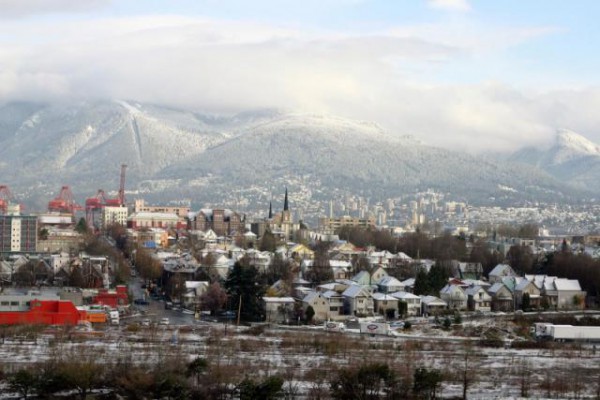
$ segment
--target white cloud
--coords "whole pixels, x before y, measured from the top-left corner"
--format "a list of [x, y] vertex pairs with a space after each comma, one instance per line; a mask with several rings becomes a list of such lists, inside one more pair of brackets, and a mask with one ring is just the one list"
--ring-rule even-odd
[[112, 0], [0, 0], [0, 19], [13, 18], [18, 17], [18, 18], [41, 14], [64, 12], [79, 12], [91, 10], [108, 4]]
[[12, 21], [0, 24], [0, 39], [11, 44], [0, 48], [0, 101], [21, 100], [58, 100], [66, 98], [120, 98], [193, 108], [210, 112], [232, 112], [263, 107], [275, 107], [336, 114], [352, 118], [377, 121], [396, 134], [413, 134], [432, 144], [475, 151], [485, 149], [503, 150], [550, 140], [556, 128], [570, 128], [599, 141], [591, 135], [600, 123], [600, 116], [595, 111], [600, 105], [600, 90], [595, 88], [556, 92], [530, 93], [499, 82], [476, 84], [444, 84], [429, 78], [457, 60], [511, 46], [544, 32], [543, 28], [509, 29], [504, 31], [473, 26], [444, 35], [444, 28], [432, 25], [407, 27], [361, 35], [338, 32], [313, 31], [255, 23], [162, 15], [154, 16], [66, 22], [58, 25], [37, 20], [35, 24]]
[[471, 7], [467, 0], [427, 0], [429, 7], [436, 9], [465, 12], [471, 10]]

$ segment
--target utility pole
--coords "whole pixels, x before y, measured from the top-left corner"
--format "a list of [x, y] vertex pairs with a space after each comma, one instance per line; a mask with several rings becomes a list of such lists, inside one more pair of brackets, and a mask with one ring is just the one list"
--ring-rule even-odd
[[237, 326], [239, 326], [240, 322], [241, 311], [242, 303], [242, 295], [240, 295], [239, 300], [238, 312], [237, 319]]

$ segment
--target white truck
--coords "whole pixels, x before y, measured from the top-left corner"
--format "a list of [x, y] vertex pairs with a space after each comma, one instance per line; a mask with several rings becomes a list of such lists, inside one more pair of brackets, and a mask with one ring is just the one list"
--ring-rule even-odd
[[344, 332], [346, 328], [345, 324], [342, 322], [338, 322], [328, 321], [324, 323], [324, 327], [325, 331], [330, 332]]
[[536, 338], [557, 341], [600, 341], [600, 327], [596, 326], [583, 326], [561, 325], [557, 325], [545, 323], [536, 323], [534, 330]]
[[113, 325], [119, 325], [120, 320], [119, 313], [117, 310], [111, 310], [113, 311], [109, 311], [110, 324]]
[[382, 322], [360, 322], [360, 334], [382, 335], [386, 335], [387, 336], [391, 334], [390, 327], [388, 323]]

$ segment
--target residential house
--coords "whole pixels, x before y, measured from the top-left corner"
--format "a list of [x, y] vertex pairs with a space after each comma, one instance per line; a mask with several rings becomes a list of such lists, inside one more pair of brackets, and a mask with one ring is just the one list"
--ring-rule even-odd
[[585, 304], [584, 300], [586, 296], [586, 292], [582, 291], [578, 280], [574, 280], [543, 275], [526, 275], [526, 279], [533, 282], [540, 290], [541, 295], [549, 308], [556, 309], [574, 309], [583, 308]]
[[483, 274], [483, 269], [481, 263], [466, 262], [452, 261], [452, 267], [453, 273], [456, 278], [463, 279], [472, 279], [476, 280], [481, 278]]
[[406, 311], [408, 316], [416, 316], [420, 315], [422, 311], [421, 308], [422, 307], [421, 302], [421, 297], [408, 292], [402, 291], [398, 291], [391, 294], [400, 301], [398, 302], [404, 302], [408, 306]]
[[197, 305], [201, 306], [201, 297], [208, 289], [210, 283], [206, 281], [185, 281], [185, 290], [181, 297], [181, 303], [184, 308], [191, 310], [195, 310]]
[[469, 311], [491, 311], [491, 303], [492, 299], [490, 295], [480, 286], [471, 286], [464, 291], [467, 296], [467, 306]]
[[285, 323], [289, 322], [290, 318], [293, 314], [295, 301], [292, 297], [263, 297], [262, 300], [264, 304], [266, 317], [266, 321], [272, 323]]
[[488, 289], [488, 293], [491, 297], [491, 311], [514, 311], [514, 299], [513, 294], [509, 288], [503, 283], [497, 282]]
[[586, 292], [582, 290], [578, 280], [559, 278], [554, 280], [554, 285], [557, 292], [557, 308], [561, 309], [565, 308], [582, 309], [585, 307], [585, 302]]
[[539, 308], [541, 305], [541, 291], [533, 282], [526, 279], [522, 277], [516, 285], [513, 293], [515, 298], [516, 308], [523, 308], [523, 298], [525, 294], [529, 294], [529, 308]]
[[373, 300], [370, 292], [366, 287], [359, 285], [354, 285], [347, 288], [342, 294], [344, 298], [344, 304], [345, 314], [357, 316], [366, 316], [373, 315], [374, 307]]
[[493, 284], [493, 283], [502, 282], [504, 278], [509, 277], [513, 277], [517, 276], [515, 272], [510, 265], [506, 264], [499, 264], [488, 274], [489, 282]]
[[448, 308], [456, 310], [467, 310], [467, 296], [464, 291], [461, 287], [457, 285], [448, 284], [440, 290], [440, 298], [448, 304]]
[[329, 305], [329, 309], [328, 320], [334, 320], [344, 316], [344, 297], [338, 291], [332, 290], [328, 290], [323, 292], [322, 296], [328, 301]]
[[376, 283], [380, 292], [385, 293], [391, 293], [395, 292], [402, 291], [404, 288], [403, 284], [396, 278], [392, 276], [385, 276]]
[[398, 304], [399, 300], [395, 297], [391, 295], [383, 293], [373, 293], [372, 297], [374, 304], [374, 312], [380, 315], [384, 315], [390, 318], [395, 318], [398, 313]]
[[403, 290], [410, 293], [413, 293], [414, 289], [415, 282], [415, 278], [409, 278], [401, 282], [401, 284], [402, 284], [404, 288]]
[[330, 307], [328, 300], [323, 296], [323, 293], [315, 291], [310, 291], [302, 300], [302, 307], [305, 314], [309, 306], [314, 310], [313, 320], [318, 322], [319, 321], [326, 321], [329, 319]]
[[422, 315], [427, 316], [434, 315], [438, 315], [448, 308], [448, 304], [443, 300], [437, 297], [433, 296], [421, 296]]

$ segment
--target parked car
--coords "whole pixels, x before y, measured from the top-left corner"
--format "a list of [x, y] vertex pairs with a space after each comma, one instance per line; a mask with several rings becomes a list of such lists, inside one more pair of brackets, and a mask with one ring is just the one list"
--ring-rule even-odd
[[160, 319], [159, 325], [168, 325], [170, 324], [169, 319], [170, 318], [161, 318], [161, 321]]
[[149, 302], [146, 300], [142, 298], [139, 298], [134, 300], [134, 304], [139, 305], [149, 305]]
[[151, 322], [150, 319], [146, 318], [142, 320], [141, 323], [142, 326], [150, 326]]

